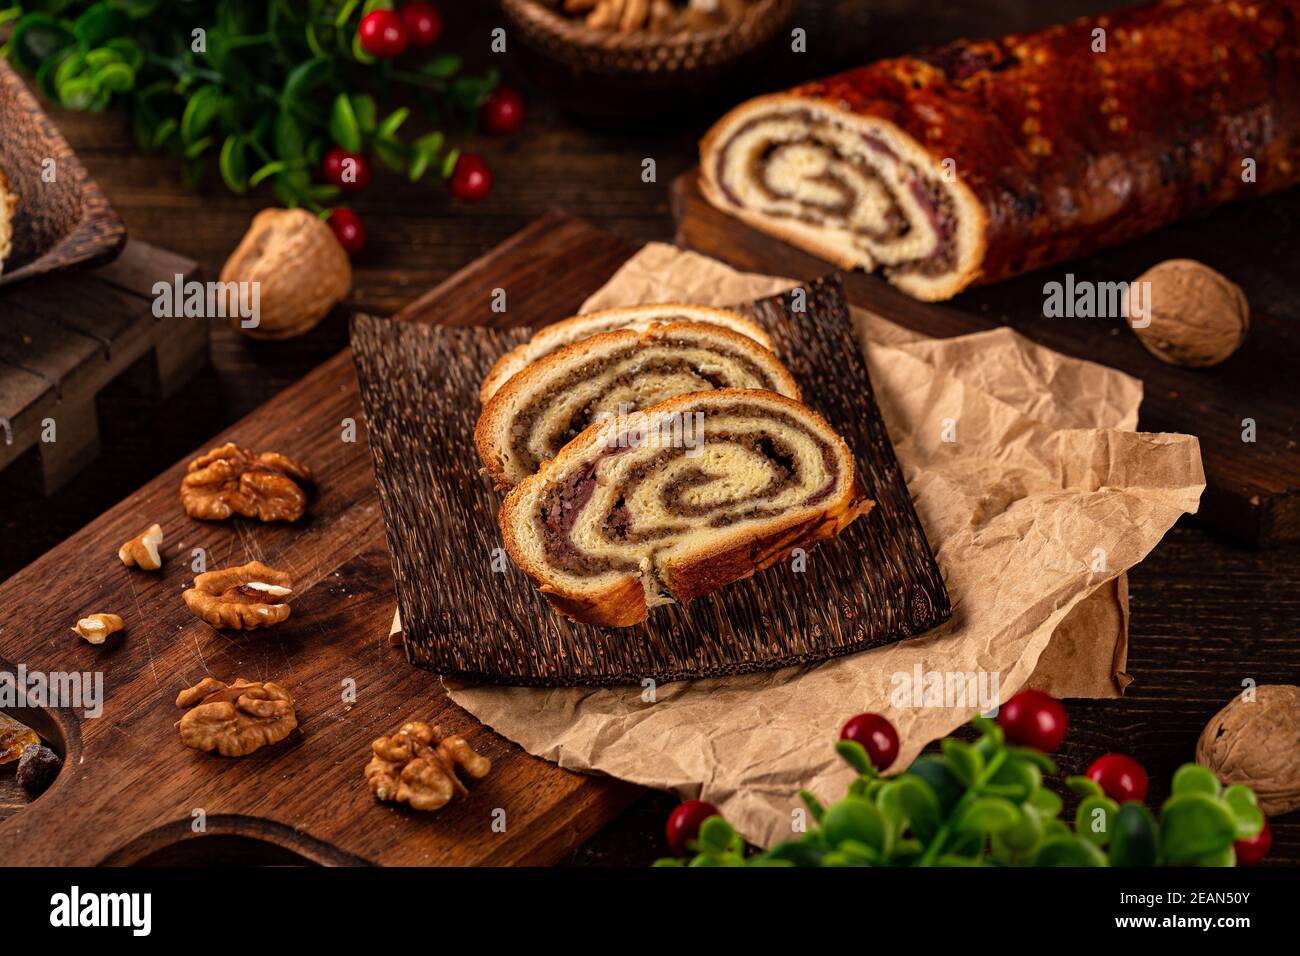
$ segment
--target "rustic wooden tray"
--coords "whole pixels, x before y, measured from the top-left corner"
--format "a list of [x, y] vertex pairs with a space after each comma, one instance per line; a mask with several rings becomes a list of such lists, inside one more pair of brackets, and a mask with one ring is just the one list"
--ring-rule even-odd
[[[352, 343], [366, 415], [409, 655], [414, 662], [435, 671], [488, 682], [529, 685], [637, 684], [647, 678], [660, 682], [735, 674], [805, 664], [863, 650], [919, 634], [950, 617], [949, 600], [891, 447], [849, 319], [839, 278], [806, 284], [806, 309], [797, 312], [788, 294], [759, 301], [749, 308], [799, 382], [805, 400], [823, 414], [851, 445], [865, 491], [877, 506], [838, 537], [808, 553], [806, 570], [793, 571], [787, 561], [686, 605], [657, 608], [641, 626], [617, 629], [574, 623], [556, 614], [528, 579], [505, 558], [496, 517], [501, 500], [483, 475], [473, 440], [480, 382], [499, 356], [526, 336], [515, 331], [449, 329], [359, 316], [353, 320]], [[524, 309], [516, 319], [537, 325], [561, 317]], [[563, 262], [555, 262], [554, 275], [568, 272]]]
[[[70, 148], [13, 68], [0, 58], [0, 164], [19, 199], [13, 223], [13, 247], [0, 276], [0, 287], [49, 273], [104, 263], [118, 254], [126, 240], [126, 228]], [[54, 179], [47, 178], [46, 161], [53, 161]]]
[[[1258, 547], [1300, 542], [1300, 379], [1292, 367], [1300, 351], [1300, 329], [1296, 304], [1300, 299], [1300, 192], [1299, 188], [1250, 202], [1231, 204], [1207, 216], [1167, 226], [1153, 235], [1085, 259], [968, 291], [945, 303], [927, 303], [912, 299], [877, 276], [857, 272], [843, 276], [851, 301], [928, 336], [946, 337], [1006, 326], [1056, 351], [1111, 366], [1142, 379], [1145, 389], [1138, 427], [1151, 432], [1179, 432], [1199, 436], [1207, 483], [1197, 520], [1232, 538]], [[1146, 351], [1122, 320], [1043, 318], [1043, 284], [1072, 272], [1081, 280], [1134, 279], [1153, 264], [1168, 258], [1197, 258], [1242, 285], [1251, 303], [1251, 329], [1242, 348], [1222, 365], [1207, 369], [1187, 369], [1163, 363]], [[711, 206], [698, 190], [698, 170], [690, 170], [672, 184], [678, 243], [747, 270], [806, 278], [824, 273], [826, 262], [744, 224]], [[1243, 441], [1243, 420], [1256, 422], [1256, 441]]]

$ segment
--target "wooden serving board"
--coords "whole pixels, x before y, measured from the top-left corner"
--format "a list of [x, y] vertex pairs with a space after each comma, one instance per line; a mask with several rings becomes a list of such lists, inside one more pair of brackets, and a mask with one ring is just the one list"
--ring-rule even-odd
[[[435, 671], [487, 682], [543, 686], [624, 685], [714, 677], [807, 664], [876, 647], [922, 633], [951, 616], [950, 602], [892, 449], [853, 331], [841, 283], [834, 277], [745, 306], [749, 316], [771, 336], [773, 348], [795, 377], [805, 402], [822, 414], [850, 446], [862, 490], [876, 505], [833, 540], [690, 603], [655, 608], [643, 624], [627, 628], [602, 628], [569, 621], [555, 612], [528, 578], [507, 559], [496, 517], [502, 500], [482, 474], [472, 434], [480, 412], [479, 385], [498, 358], [527, 335], [483, 329], [457, 329], [356, 316], [351, 338], [394, 564], [407, 646], [413, 660]], [[513, 323], [538, 326], [563, 315], [540, 312], [531, 297], [507, 315]]]
[[[57, 865], [229, 859], [296, 859], [328, 864], [545, 864], [561, 858], [628, 804], [639, 789], [608, 778], [577, 774], [525, 754], [449, 702], [435, 674], [410, 665], [387, 636], [395, 605], [392, 576], [350, 352], [344, 351], [194, 453], [231, 439], [254, 449], [279, 451], [310, 463], [320, 480], [306, 519], [294, 525], [195, 522], [184, 515], [177, 494], [186, 461], [176, 465], [0, 586], [0, 671], [102, 673], [105, 692], [102, 716], [85, 717], [79, 708], [4, 708], [56, 744], [66, 757], [62, 774], [45, 794], [0, 824], [0, 865]], [[633, 245], [576, 220], [550, 215], [464, 269], [403, 313], [405, 318], [467, 324], [490, 319], [492, 289], [501, 287], [543, 317], [571, 313], [636, 249]], [[372, 739], [412, 719], [433, 720], [464, 735], [494, 762], [493, 772], [464, 798], [432, 815], [375, 801], [361, 777]], [[301, 729], [285, 741], [238, 760], [188, 750], [177, 739], [175, 694], [206, 676], [277, 680], [295, 697]], [[190, 562], [194, 548], [204, 548], [210, 569], [260, 559], [292, 573], [296, 592], [291, 619], [270, 631], [217, 632], [190, 615], [178, 594], [194, 577]], [[115, 555], [120, 544], [156, 520], [165, 528], [165, 565], [158, 575], [124, 568]], [[100, 648], [88, 645], [69, 630], [78, 617], [100, 611], [123, 615], [127, 629]], [[343, 440], [356, 422], [357, 440]]]
[[[1145, 386], [1139, 425], [1145, 431], [1190, 433], [1199, 437], [1208, 486], [1201, 500], [1199, 520], [1234, 539], [1260, 547], [1300, 541], [1300, 377], [1293, 368], [1300, 351], [1300, 188], [1284, 193], [1225, 207], [1208, 216], [1171, 225], [1151, 236], [1092, 257], [968, 291], [945, 303], [926, 303], [911, 299], [878, 276], [857, 272], [844, 276], [850, 301], [923, 334], [944, 338], [1006, 325], [1053, 350], [1117, 368], [1142, 380]], [[1147, 352], [1122, 319], [1043, 318], [1044, 284], [1074, 274], [1078, 282], [1131, 280], [1159, 261], [1190, 257], [1212, 266], [1243, 287], [1251, 304], [1251, 329], [1241, 349], [1222, 365], [1208, 369], [1186, 369], [1162, 363]], [[807, 279], [827, 272], [829, 264], [721, 213], [702, 198], [695, 169], [680, 176], [672, 185], [678, 243], [747, 270]], [[1244, 419], [1255, 421], [1255, 442], [1243, 441]]]

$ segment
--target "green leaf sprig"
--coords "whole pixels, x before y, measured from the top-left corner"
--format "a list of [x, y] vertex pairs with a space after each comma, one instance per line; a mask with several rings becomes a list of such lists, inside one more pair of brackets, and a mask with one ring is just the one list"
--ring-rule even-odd
[[393, 6], [388, 0], [26, 0], [22, 4], [0, 2], [0, 24], [13, 24], [1, 53], [33, 77], [43, 93], [67, 109], [96, 112], [120, 105], [130, 115], [136, 144], [143, 151], [167, 150], [180, 158], [185, 184], [196, 186], [215, 157], [222, 181], [236, 195], [267, 183], [282, 204], [317, 209], [338, 196], [338, 186], [315, 181], [323, 156], [333, 144], [353, 153], [372, 152], [387, 166], [415, 182], [431, 174], [449, 178], [459, 155], [439, 130], [405, 141], [398, 136], [412, 109], [394, 104], [401, 93], [435, 125], [456, 114], [473, 126], [478, 107], [499, 81], [494, 69], [480, 76], [462, 75], [459, 57], [435, 54], [414, 68], [370, 57], [357, 43], [357, 25], [368, 12]]
[[1235, 864], [1234, 841], [1252, 839], [1266, 823], [1252, 790], [1244, 786], [1223, 787], [1209, 770], [1193, 763], [1182, 766], [1173, 776], [1171, 797], [1162, 805], [1159, 822], [1141, 802], [1115, 803], [1088, 777], [1069, 777], [1066, 784], [1082, 798], [1071, 825], [1059, 817], [1064, 805], [1060, 796], [1043, 786], [1043, 774], [1057, 770], [1052, 757], [1032, 748], [1008, 745], [1001, 727], [985, 717], [971, 721], [980, 735], [973, 744], [949, 737], [941, 742], [941, 754], [920, 756], [904, 773], [888, 779], [877, 774], [866, 751], [855, 741], [839, 740], [835, 749], [858, 773], [842, 800], [825, 807], [807, 790], [799, 793], [814, 823], [802, 837], [750, 855], [740, 834], [719, 815], [704, 820], [689, 859], [663, 858], [655, 866], [1148, 866], [1176, 865], [1230, 866]]

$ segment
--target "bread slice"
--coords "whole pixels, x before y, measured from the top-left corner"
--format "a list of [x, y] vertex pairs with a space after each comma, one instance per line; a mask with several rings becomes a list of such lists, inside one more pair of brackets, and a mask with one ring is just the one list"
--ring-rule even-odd
[[611, 423], [594, 423], [509, 493], [499, 515], [506, 551], [563, 615], [592, 624], [621, 627], [643, 622], [654, 605], [693, 600], [788, 558], [794, 548], [806, 548], [837, 534], [874, 505], [863, 496], [847, 444], [819, 414], [791, 398], [763, 389], [721, 389], [680, 395]]
[[474, 437], [488, 473], [500, 489], [511, 487], [535, 472], [542, 462], [554, 456], [564, 444], [597, 419], [621, 416], [680, 394], [720, 387], [761, 388], [798, 398], [799, 392], [794, 379], [773, 353], [749, 337], [719, 325], [690, 322], [652, 324], [643, 331], [630, 329], [601, 333], [555, 350], [515, 375], [487, 402], [478, 423]]
[[4, 265], [12, 250], [12, 225], [18, 202], [17, 196], [13, 193], [10, 183], [3, 169], [0, 167], [0, 274], [4, 269]]
[[651, 324], [690, 321], [722, 326], [750, 338], [769, 349], [773, 346], [768, 336], [758, 325], [729, 310], [704, 306], [670, 303], [606, 309], [558, 321], [540, 330], [533, 338], [502, 356], [490, 371], [480, 387], [480, 399], [485, 405], [504, 383], [528, 365], [565, 346], [600, 333], [622, 329], [646, 330]]

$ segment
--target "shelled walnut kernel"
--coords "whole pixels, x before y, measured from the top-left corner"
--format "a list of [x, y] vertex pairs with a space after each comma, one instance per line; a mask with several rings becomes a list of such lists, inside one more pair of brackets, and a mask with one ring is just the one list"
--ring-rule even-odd
[[127, 542], [119, 549], [118, 556], [125, 566], [130, 567], [137, 566], [143, 570], [153, 571], [160, 569], [162, 563], [160, 549], [164, 536], [161, 526], [155, 523], [146, 530]]
[[379, 800], [405, 803], [415, 810], [432, 811], [445, 806], [456, 794], [467, 795], [468, 791], [455, 772], [458, 766], [472, 779], [483, 779], [491, 769], [490, 760], [476, 753], [462, 735], [444, 736], [440, 727], [422, 722], [408, 722], [389, 737], [378, 738], [372, 744], [373, 755], [364, 772], [369, 788]]
[[230, 442], [192, 461], [182, 481], [180, 495], [187, 514], [196, 519], [218, 521], [237, 515], [258, 519], [265, 522], [298, 520], [305, 514], [307, 498], [301, 484], [311, 484], [314, 479], [310, 468], [284, 455], [274, 452], [253, 453]]
[[79, 620], [72, 630], [91, 644], [100, 645], [104, 643], [108, 636], [124, 629], [124, 621], [119, 615], [105, 613], [95, 613], [87, 616]]
[[290, 617], [290, 607], [287, 601], [292, 594], [291, 579], [288, 574], [270, 567], [257, 560], [242, 566], [208, 572], [196, 576], [193, 588], [182, 592], [182, 598], [193, 613], [214, 628], [248, 630], [275, 625]]
[[231, 685], [207, 676], [198, 684], [181, 692], [176, 699], [176, 706], [190, 708], [177, 724], [182, 744], [194, 749], [219, 752], [223, 756], [236, 757], [248, 755], [264, 746], [282, 741], [298, 726], [293, 699], [284, 688], [272, 682], [250, 682], [239, 678]]

